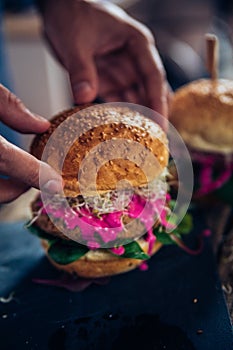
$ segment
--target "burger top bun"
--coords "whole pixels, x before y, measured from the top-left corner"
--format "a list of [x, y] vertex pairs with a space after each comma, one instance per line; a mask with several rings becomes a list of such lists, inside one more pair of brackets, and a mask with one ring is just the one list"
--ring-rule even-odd
[[187, 145], [194, 149], [202, 151], [215, 152], [226, 154], [233, 153], [233, 81], [227, 80], [218, 80], [202, 79], [190, 83], [180, 88], [175, 92], [173, 102], [172, 100], [170, 111], [170, 121], [177, 129]]
[[[81, 194], [78, 176], [82, 175], [82, 188], [85, 188], [85, 195], [95, 195], [96, 191], [103, 192], [114, 190], [119, 187], [119, 181], [124, 180], [121, 184], [121, 189], [129, 186], [128, 181], [132, 187], [142, 186], [155, 179], [167, 165], [168, 161], [168, 142], [165, 134], [159, 125], [148, 119], [136, 111], [123, 107], [114, 107], [105, 104], [101, 105], [83, 105], [63, 112], [56, 116], [52, 119], [50, 128], [44, 133], [35, 137], [31, 147], [31, 153], [39, 159], [41, 159], [46, 143], [56, 128], [63, 122], [62, 127], [56, 130], [57, 134], [53, 141], [52, 147], [48, 149], [46, 161], [59, 172], [62, 168], [62, 175], [64, 182], [64, 192], [65, 196], [74, 197]], [[81, 136], [77, 137], [77, 126], [83, 130]], [[119, 149], [123, 152], [124, 157], [118, 157]], [[93, 184], [93, 173], [97, 175]], [[101, 147], [95, 152], [95, 146]], [[103, 142], [111, 140], [110, 144]], [[86, 162], [83, 163], [84, 157]]]

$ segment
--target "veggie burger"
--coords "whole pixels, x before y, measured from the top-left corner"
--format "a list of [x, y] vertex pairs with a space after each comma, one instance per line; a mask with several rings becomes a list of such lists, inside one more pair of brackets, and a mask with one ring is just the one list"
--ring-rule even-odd
[[132, 108], [104, 104], [79, 106], [61, 113], [52, 119], [50, 128], [44, 133], [35, 137], [31, 147], [31, 153], [39, 159], [45, 160], [62, 175], [64, 187], [63, 193], [51, 196], [43, 195], [42, 191], [32, 204], [33, 219], [26, 225], [32, 233], [40, 237], [42, 244], [50, 261], [56, 268], [88, 278], [108, 276], [125, 272], [133, 269], [138, 266], [145, 269], [145, 263], [163, 244], [180, 243], [180, 234], [188, 232], [187, 225], [182, 224], [173, 230], [171, 235], [166, 230], [172, 226], [167, 219], [171, 210], [172, 201], [168, 193], [167, 178], [167, 168], [169, 155], [167, 138], [160, 126]]

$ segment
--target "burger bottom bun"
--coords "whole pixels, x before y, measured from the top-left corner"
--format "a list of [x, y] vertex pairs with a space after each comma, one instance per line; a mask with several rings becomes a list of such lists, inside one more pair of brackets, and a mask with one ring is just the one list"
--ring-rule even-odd
[[[118, 257], [104, 250], [89, 251], [85, 256], [69, 264], [65, 265], [61, 265], [56, 263], [48, 254], [48, 250], [49, 246], [47, 240], [41, 240], [42, 245], [50, 262], [58, 269], [66, 272], [71, 274], [75, 274], [81, 277], [88, 278], [97, 278], [110, 276], [127, 272], [134, 269], [140, 265], [143, 261], [142, 260], [127, 258]], [[148, 249], [148, 243], [142, 239], [137, 241], [140, 245], [143, 250], [147, 253]], [[152, 255], [156, 253], [160, 249], [162, 245], [161, 243], [156, 241], [154, 244], [152, 251]]]

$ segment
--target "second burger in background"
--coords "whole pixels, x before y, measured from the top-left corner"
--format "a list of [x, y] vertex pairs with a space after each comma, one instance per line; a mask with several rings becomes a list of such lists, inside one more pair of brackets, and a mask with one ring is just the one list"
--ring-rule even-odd
[[214, 192], [220, 197], [233, 204], [232, 196], [233, 198], [233, 81], [222, 79], [202, 79], [190, 83], [180, 88], [175, 92], [170, 111], [170, 121], [176, 127], [190, 151], [194, 167], [196, 181], [195, 188], [194, 197], [199, 198]]

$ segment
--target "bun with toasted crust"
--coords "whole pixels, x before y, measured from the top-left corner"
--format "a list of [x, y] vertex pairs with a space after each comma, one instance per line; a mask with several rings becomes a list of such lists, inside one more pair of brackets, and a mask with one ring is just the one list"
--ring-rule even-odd
[[[66, 196], [75, 197], [80, 194], [80, 188], [78, 180], [78, 174], [86, 156], [90, 155], [90, 151], [99, 147], [81, 169], [83, 180], [82, 186], [85, 188], [86, 194], [90, 195], [95, 194], [96, 189], [99, 193], [117, 189], [118, 181], [125, 180], [126, 187], [128, 182], [134, 187], [143, 186], [157, 177], [164, 169], [167, 165], [168, 161], [168, 142], [165, 134], [158, 124], [153, 122], [137, 112], [131, 109], [123, 107], [112, 107], [104, 104], [100, 105], [76, 107], [61, 113], [52, 119], [50, 128], [44, 134], [36, 136], [31, 147], [31, 153], [39, 159], [41, 159], [45, 146], [55, 129], [58, 130], [52, 145], [48, 151], [46, 161], [59, 172], [62, 166], [62, 175], [64, 182], [64, 192]], [[120, 158], [112, 159], [116, 152], [126, 155]], [[93, 172], [97, 172], [97, 177], [95, 183], [91, 180]], [[80, 137], [76, 138], [75, 135], [79, 129], [84, 130]], [[67, 142], [68, 146], [66, 156], [64, 157], [64, 151]], [[157, 162], [152, 164], [151, 159], [152, 155]], [[64, 158], [64, 164], [60, 164]], [[101, 165], [97, 170], [97, 164]], [[105, 142], [111, 141], [107, 145]], [[109, 162], [104, 160], [109, 158]], [[71, 142], [72, 138], [75, 142]]]
[[190, 83], [180, 88], [175, 92], [173, 100], [171, 104], [170, 113], [170, 121], [177, 129], [183, 138], [185, 142], [189, 147], [200, 151], [215, 152], [226, 154], [233, 153], [233, 81], [223, 79], [219, 80], [202, 79]]

